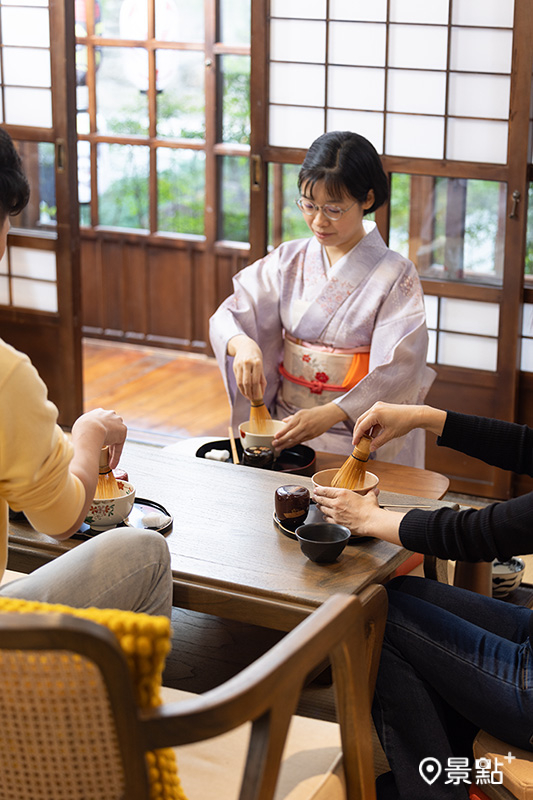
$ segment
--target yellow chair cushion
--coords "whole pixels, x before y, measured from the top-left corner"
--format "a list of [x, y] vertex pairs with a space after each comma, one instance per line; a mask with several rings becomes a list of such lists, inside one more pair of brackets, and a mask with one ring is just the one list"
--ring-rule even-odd
[[[126, 658], [132, 679], [137, 705], [143, 709], [153, 708], [161, 704], [161, 678], [166, 656], [170, 649], [170, 621], [165, 617], [112, 609], [100, 609], [96, 608], [80, 609], [58, 604], [51, 604], [5, 597], [0, 597], [0, 613], [62, 613], [93, 621], [106, 627], [114, 633]], [[186, 800], [178, 776], [174, 751], [170, 747], [147, 753], [147, 758], [152, 800]]]
[[[483, 758], [490, 759], [493, 770], [497, 758], [498, 762], [498, 770], [503, 773], [503, 786], [519, 800], [533, 800], [533, 752], [517, 748], [497, 739], [484, 731], [480, 731], [474, 741], [473, 750], [476, 759]], [[509, 752], [513, 758], [509, 762], [508, 758]]]

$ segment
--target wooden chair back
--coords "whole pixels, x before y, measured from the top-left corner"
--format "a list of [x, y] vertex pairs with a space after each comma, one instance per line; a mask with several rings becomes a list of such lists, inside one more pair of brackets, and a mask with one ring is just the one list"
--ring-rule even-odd
[[375, 799], [370, 712], [370, 704], [386, 617], [387, 597], [382, 585], [368, 588], [360, 598], [341, 595], [333, 596], [253, 664], [222, 685], [192, 699], [140, 712], [136, 705], [126, 661], [111, 631], [90, 621], [63, 614], [0, 614], [0, 775], [11, 796], [23, 800], [75, 800], [79, 798], [148, 800], [149, 790], [144, 752], [194, 742], [223, 734], [250, 720], [252, 727], [240, 800], [271, 800], [274, 794], [287, 731], [307, 675], [327, 658], [331, 663], [344, 758], [347, 800]]

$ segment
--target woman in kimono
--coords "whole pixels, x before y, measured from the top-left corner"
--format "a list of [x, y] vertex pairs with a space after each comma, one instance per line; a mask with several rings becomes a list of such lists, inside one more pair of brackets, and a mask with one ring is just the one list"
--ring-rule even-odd
[[[327, 132], [310, 146], [298, 176], [299, 204], [313, 237], [286, 242], [233, 277], [234, 293], [223, 302], [210, 320], [210, 340], [222, 373], [233, 410], [232, 425], [248, 420], [251, 401], [263, 397], [273, 417], [287, 423], [273, 442], [279, 449], [305, 442], [316, 449], [345, 454], [351, 451], [351, 431], [356, 418], [377, 399], [398, 403], [422, 403], [435, 375], [426, 365], [427, 335], [423, 297], [416, 269], [411, 262], [387, 247], [374, 224], [363, 220], [388, 200], [388, 182], [377, 152], [368, 140], [352, 132]], [[380, 458], [421, 467], [424, 461], [424, 439], [422, 431], [412, 431], [408, 436], [381, 449]]]

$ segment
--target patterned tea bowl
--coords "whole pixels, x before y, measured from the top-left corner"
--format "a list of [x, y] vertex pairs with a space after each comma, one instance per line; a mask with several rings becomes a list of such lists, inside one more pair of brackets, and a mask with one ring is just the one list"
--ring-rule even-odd
[[88, 511], [85, 521], [92, 529], [102, 531], [121, 524], [128, 516], [133, 506], [135, 499], [135, 489], [133, 485], [127, 481], [117, 480], [117, 484], [121, 493], [119, 496], [109, 498], [97, 499], [93, 499]]
[[522, 581], [525, 569], [525, 563], [522, 558], [512, 557], [508, 561], [502, 562], [498, 560], [494, 560], [492, 567], [492, 597], [501, 598], [505, 597], [517, 588]]

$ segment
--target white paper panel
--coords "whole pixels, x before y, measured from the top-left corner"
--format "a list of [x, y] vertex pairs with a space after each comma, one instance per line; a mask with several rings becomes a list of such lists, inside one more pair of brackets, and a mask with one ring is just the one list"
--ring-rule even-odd
[[325, 67], [320, 65], [285, 63], [272, 62], [270, 66], [270, 103], [302, 104], [302, 105], [323, 107], [325, 103]]
[[495, 303], [448, 298], [442, 297], [441, 302], [440, 328], [450, 331], [455, 331], [463, 333], [474, 333], [497, 337], [499, 321], [499, 305]]
[[50, 54], [48, 50], [25, 48], [11, 48], [7, 47], [2, 50], [3, 58], [3, 81], [5, 85], [33, 86], [38, 87], [51, 87]]
[[384, 110], [385, 70], [376, 68], [366, 68], [333, 66], [328, 69], [328, 106], [333, 107], [368, 110]]
[[437, 336], [436, 331], [432, 330], [428, 330], [428, 340], [427, 363], [432, 364], [436, 363], [436, 346]]
[[43, 7], [48, 8], [49, 6], [48, 0], [8, 0], [8, 2], [4, 2], [5, 5], [16, 6], [39, 7]]
[[447, 27], [438, 27], [391, 24], [389, 34], [389, 65], [394, 67], [432, 69], [445, 69], [447, 61]]
[[14, 88], [6, 87], [4, 92], [5, 102], [5, 120], [7, 124], [52, 128], [52, 114], [51, 91], [47, 89]]
[[349, 23], [331, 22], [329, 26], [329, 63], [351, 65], [385, 67], [386, 40], [386, 25], [378, 23]]
[[397, 114], [387, 114], [387, 120], [385, 152], [390, 155], [435, 158], [439, 159], [443, 158], [444, 134], [444, 118], [423, 116], [409, 116]]
[[514, 10], [514, 0], [453, 0], [452, 23], [456, 25], [500, 27], [505, 27], [512, 28], [513, 24]]
[[326, 0], [306, 0], [304, 3], [299, 0], [271, 0], [270, 7], [270, 15], [273, 17], [288, 17], [308, 19], [325, 19], [327, 8]]
[[0, 274], [8, 275], [8, 271], [7, 249], [6, 247], [6, 251], [3, 256], [0, 260]]
[[57, 288], [55, 283], [46, 283], [42, 281], [29, 280], [22, 278], [12, 278], [12, 287], [13, 305], [19, 307], [49, 312], [57, 312], [58, 307], [57, 302]]
[[439, 299], [437, 296], [429, 295], [424, 295], [424, 300], [426, 315], [426, 321], [428, 328], [437, 328], [438, 314], [438, 309]]
[[[533, 339], [523, 339], [521, 345], [521, 360], [520, 367], [521, 371], [528, 372], [533, 372]], [[0, 285], [1, 288], [1, 282]]]
[[10, 252], [11, 274], [20, 277], [24, 277], [43, 280], [56, 281], [56, 256], [55, 252], [22, 247], [11, 247]]
[[446, 76], [445, 72], [403, 70], [391, 69], [388, 73], [387, 94], [387, 107], [388, 111], [408, 112], [443, 115], [445, 110], [446, 88]]
[[2, 42], [4, 46], [15, 45], [20, 45], [28, 47], [50, 47], [49, 22], [49, 13], [47, 8], [16, 8], [3, 6], [0, 10], [2, 27]]
[[[533, 337], [533, 304], [523, 304], [522, 325], [522, 336]], [[1, 267], [1, 261], [0, 263], [0, 269]]]
[[378, 22], [387, 20], [387, 0], [372, 0], [371, 3], [366, 0], [330, 0], [330, 7], [329, 12], [331, 20], [375, 21]]
[[304, 107], [293, 107], [270, 105], [270, 120], [269, 143], [274, 146], [280, 146], [308, 148], [315, 139], [324, 133], [324, 110]]
[[270, 57], [272, 61], [300, 61], [306, 63], [325, 63], [326, 27], [325, 22], [301, 20], [289, 20], [273, 19], [270, 25]]
[[450, 60], [450, 70], [484, 72], [492, 72], [510, 74], [511, 70], [512, 42], [512, 31], [487, 30], [468, 28], [452, 28]]
[[438, 364], [484, 370], [495, 371], [497, 364], [497, 339], [440, 332], [439, 337], [439, 349]]
[[329, 109], [327, 113], [327, 131], [344, 130], [351, 130], [367, 138], [373, 145], [379, 154], [383, 154], [383, 142], [384, 120], [383, 114], [375, 112], [335, 110], [337, 109]]
[[508, 119], [509, 115], [510, 89], [510, 77], [501, 75], [479, 75], [450, 73], [449, 84], [448, 111], [452, 115], [471, 117], [489, 117], [503, 119]]
[[4, 276], [0, 276], [0, 305], [7, 306], [10, 304], [9, 299], [9, 279]]
[[447, 150], [446, 157], [450, 159], [503, 164], [507, 162], [507, 150], [508, 126], [506, 122], [496, 122], [484, 120], [472, 120], [448, 119], [448, 126]]
[[88, 112], [78, 112], [76, 119], [77, 120], [76, 124], [77, 134], [90, 134], [90, 116]]
[[421, 3], [420, 0], [391, 0], [390, 5], [390, 22], [417, 23], [448, 24], [448, 14], [449, 0], [433, 0]]

